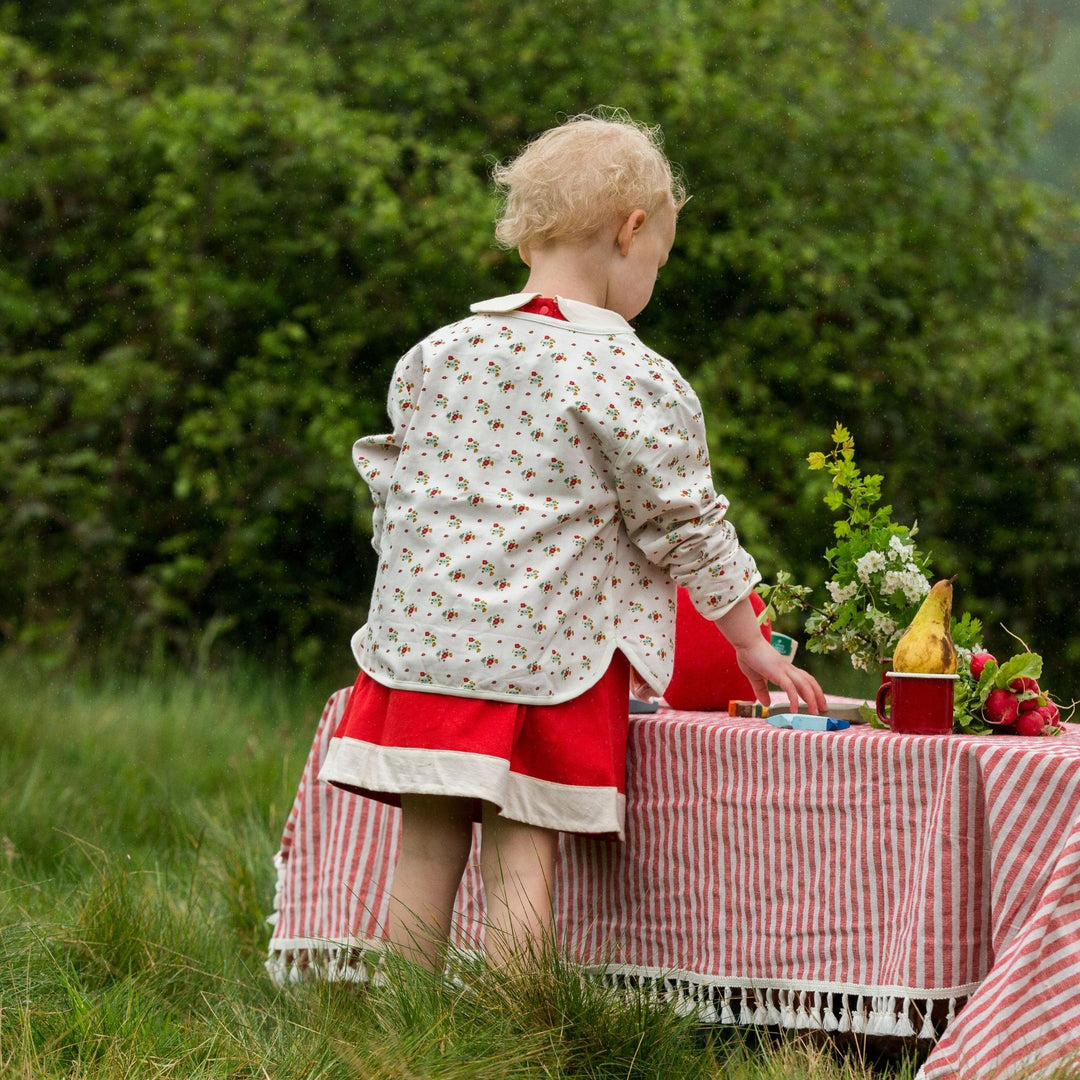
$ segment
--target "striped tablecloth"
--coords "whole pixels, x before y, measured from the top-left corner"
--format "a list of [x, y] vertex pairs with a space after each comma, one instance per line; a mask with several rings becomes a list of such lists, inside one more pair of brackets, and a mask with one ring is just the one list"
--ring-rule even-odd
[[[922, 1070], [923, 1080], [1033, 1075], [1080, 1053], [1080, 732], [1073, 726], [1060, 738], [904, 736], [857, 726], [839, 733], [778, 730], [761, 720], [665, 710], [631, 718], [626, 844], [564, 837], [555, 899], [558, 937], [566, 953], [602, 977], [648, 984], [710, 1021], [938, 1038]], [[268, 968], [275, 979], [366, 977], [358, 947], [380, 937], [398, 836], [398, 812], [318, 783], [316, 773], [349, 692], [342, 689], [326, 706], [282, 839]], [[471, 950], [482, 943], [483, 906], [475, 851], [458, 900], [454, 943]]]

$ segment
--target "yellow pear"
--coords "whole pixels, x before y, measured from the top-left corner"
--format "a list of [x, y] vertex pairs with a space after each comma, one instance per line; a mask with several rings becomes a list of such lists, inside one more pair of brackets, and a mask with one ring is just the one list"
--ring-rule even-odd
[[894, 647], [892, 669], [899, 672], [938, 674], [954, 674], [957, 669], [957, 654], [950, 635], [950, 624], [952, 601], [952, 580], [941, 580], [934, 584], [920, 606], [910, 625]]

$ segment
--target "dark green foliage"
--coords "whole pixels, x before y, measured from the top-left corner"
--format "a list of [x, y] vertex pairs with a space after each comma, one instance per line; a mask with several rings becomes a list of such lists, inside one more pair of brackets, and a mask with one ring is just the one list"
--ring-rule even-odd
[[384, 391], [393, 362], [421, 333], [523, 280], [515, 258], [493, 247], [489, 165], [562, 116], [606, 102], [660, 125], [694, 195], [641, 333], [690, 374], [709, 413], [716, 471], [743, 536], [768, 574], [782, 564], [807, 581], [820, 580], [831, 527], [803, 465], [839, 420], [853, 431], [866, 469], [882, 472], [899, 521], [914, 519], [941, 575], [958, 573], [957, 604], [994, 629], [1001, 620], [1047, 657], [1048, 684], [1064, 693], [1065, 660], [1080, 658], [1080, 556], [1073, 541], [1079, 505], [1078, 312], [1054, 267], [1075, 252], [1077, 206], [1021, 178], [1023, 141], [1034, 116], [1028, 77], [1041, 56], [1041, 35], [993, 1], [949, 27], [923, 31], [891, 26], [882, 3], [769, 0], [712, 4], [584, 1], [572, 6], [431, 0], [403, 6], [362, 0], [120, 0], [107, 4], [19, 5], [0, 46], [0, 557], [0, 635], [28, 644], [167, 643], [205, 658], [218, 640], [303, 663], [345, 654], [345, 635], [362, 619], [372, 563], [364, 535], [365, 496], [347, 458], [354, 437], [382, 428]]
[[289, 643], [304, 655], [362, 613], [366, 562], [348, 450], [357, 433], [381, 427], [383, 388], [399, 351], [441, 305], [457, 310], [430, 235], [430, 206], [454, 208], [440, 240], [471, 264], [486, 250], [490, 199], [483, 184], [440, 150], [401, 133], [379, 114], [346, 106], [322, 85], [323, 67], [309, 52], [286, 5], [245, 4], [241, 15], [190, 8], [170, 26], [165, 18], [177, 5], [115, 5], [101, 34], [122, 44], [85, 68], [44, 60], [13, 37], [2, 40], [0, 105], [3, 274], [3, 492], [9, 512], [3, 534], [5, 635], [22, 639], [58, 632], [78, 641], [165, 635], [179, 643], [196, 633], [206, 640], [231, 630], [258, 653]]

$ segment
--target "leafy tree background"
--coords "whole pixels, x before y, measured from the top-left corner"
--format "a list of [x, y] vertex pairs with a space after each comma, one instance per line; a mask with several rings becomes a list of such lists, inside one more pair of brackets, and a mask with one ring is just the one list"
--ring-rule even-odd
[[1080, 690], [1069, 670], [1080, 657], [1080, 316], [1075, 285], [1080, 217], [1071, 156], [1045, 154], [1047, 129], [1065, 146], [1077, 121], [1046, 78], [1080, 28], [1067, 4], [972, 3], [793, 0], [540, 2], [320, 0], [29, 0], [0, 7], [0, 629], [4, 644], [52, 655], [177, 653], [200, 663], [231, 647], [270, 661], [352, 672], [347, 636], [362, 619], [372, 568], [365, 493], [348, 460], [354, 437], [383, 428], [383, 399], [393, 362], [422, 333], [462, 313], [470, 301], [518, 288], [522, 267], [493, 245], [490, 165], [563, 116], [606, 102], [661, 126], [694, 195], [640, 333], [690, 375], [709, 413], [715, 469], [741, 533], [767, 575], [784, 566], [809, 583], [821, 580], [832, 525], [804, 461], [840, 420], [852, 430], [863, 469], [882, 472], [898, 520], [916, 520], [939, 576], [957, 574], [957, 606], [984, 619], [991, 648], [1010, 651], [1001, 622], [1047, 657], [1048, 684], [1067, 699]]

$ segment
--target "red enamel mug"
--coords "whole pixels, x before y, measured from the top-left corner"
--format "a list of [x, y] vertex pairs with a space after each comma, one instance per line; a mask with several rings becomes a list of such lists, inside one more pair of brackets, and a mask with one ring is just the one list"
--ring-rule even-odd
[[932, 734], [951, 734], [953, 729], [954, 689], [958, 676], [954, 674], [930, 674], [888, 671], [877, 693], [876, 708], [878, 719], [893, 731], [899, 733]]

